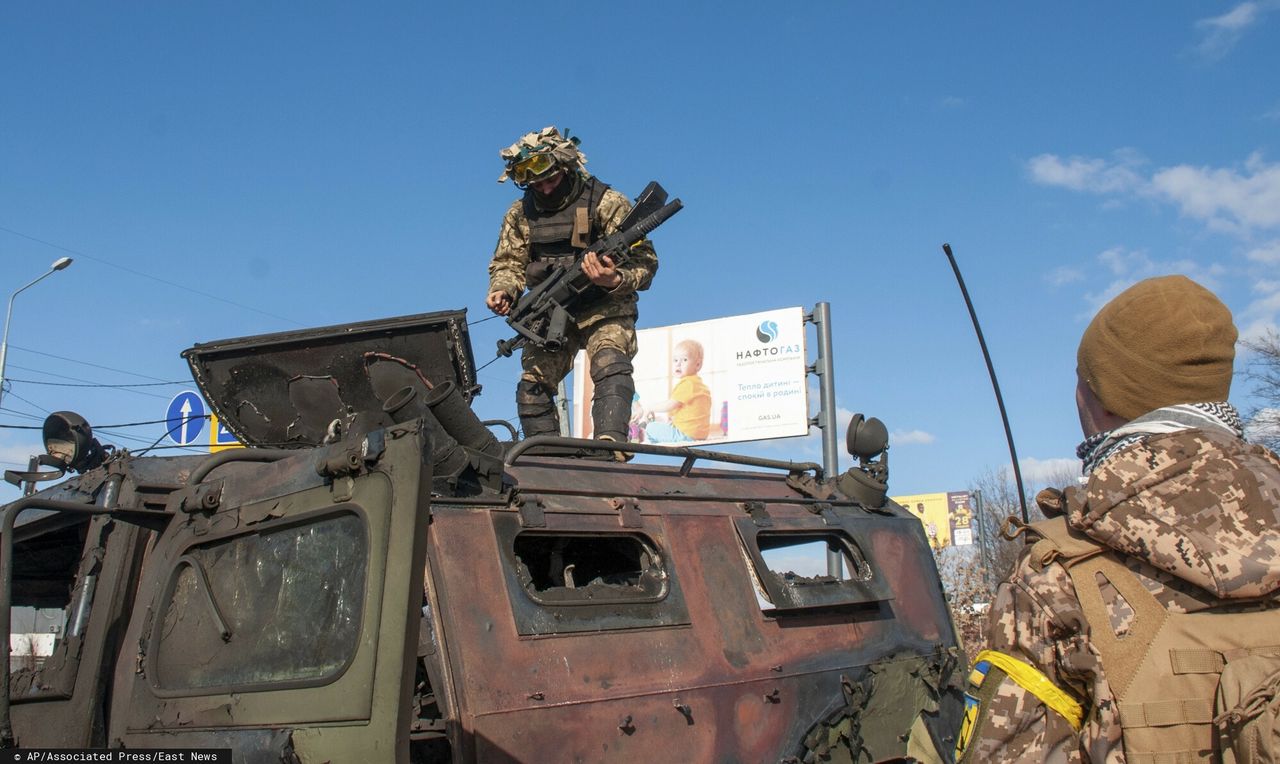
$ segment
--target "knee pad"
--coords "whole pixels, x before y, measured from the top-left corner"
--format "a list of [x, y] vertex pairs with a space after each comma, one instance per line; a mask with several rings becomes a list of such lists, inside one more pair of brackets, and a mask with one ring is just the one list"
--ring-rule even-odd
[[630, 360], [624, 352], [611, 348], [605, 348], [592, 356], [590, 364], [590, 374], [593, 381], [597, 386], [604, 380], [610, 377], [621, 375], [631, 376], [635, 370]]
[[551, 389], [542, 383], [522, 379], [516, 386], [516, 401], [518, 413], [523, 416], [532, 416], [554, 411], [554, 396]]

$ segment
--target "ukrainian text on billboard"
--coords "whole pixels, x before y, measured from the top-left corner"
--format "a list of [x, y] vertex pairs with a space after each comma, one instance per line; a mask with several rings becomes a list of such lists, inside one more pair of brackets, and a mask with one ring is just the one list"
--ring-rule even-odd
[[[629, 432], [632, 442], [685, 446], [807, 435], [809, 418], [807, 396], [805, 330], [802, 308], [795, 307], [637, 331], [638, 351], [633, 363], [636, 389]], [[585, 354], [580, 352], [574, 367], [572, 428], [575, 437], [592, 437], [591, 407], [592, 387]]]

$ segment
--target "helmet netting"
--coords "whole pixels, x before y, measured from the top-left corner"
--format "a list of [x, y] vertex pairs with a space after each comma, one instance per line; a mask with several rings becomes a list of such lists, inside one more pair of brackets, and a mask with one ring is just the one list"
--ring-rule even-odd
[[498, 180], [499, 184], [513, 178], [512, 172], [517, 163], [531, 156], [542, 154], [549, 154], [554, 157], [557, 167], [567, 170], [582, 169], [588, 160], [585, 155], [578, 147], [580, 140], [577, 136], [570, 136], [567, 128], [563, 137], [555, 126], [548, 126], [540, 131], [527, 133], [516, 142], [499, 152], [506, 166]]

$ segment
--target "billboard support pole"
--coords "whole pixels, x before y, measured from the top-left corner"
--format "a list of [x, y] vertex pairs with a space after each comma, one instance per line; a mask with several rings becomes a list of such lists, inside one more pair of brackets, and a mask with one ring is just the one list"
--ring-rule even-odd
[[563, 379], [558, 384], [556, 404], [559, 422], [560, 435], [566, 437], [571, 435], [570, 410], [567, 393], [566, 385]]
[[[812, 313], [804, 318], [815, 325], [817, 332], [818, 349], [815, 363], [807, 370], [819, 377], [820, 410], [815, 418], [810, 423], [820, 428], [822, 433], [823, 466], [825, 479], [833, 479], [838, 473], [839, 454], [838, 449], [837, 424], [830, 310], [830, 304], [826, 301], [817, 303]], [[828, 548], [827, 555], [828, 576], [841, 578], [842, 558], [840, 552]]]

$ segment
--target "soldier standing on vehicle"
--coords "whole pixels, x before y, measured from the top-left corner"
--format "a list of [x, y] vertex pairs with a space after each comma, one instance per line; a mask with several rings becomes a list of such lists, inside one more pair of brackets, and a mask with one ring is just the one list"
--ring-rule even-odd
[[1085, 439], [1078, 449], [1087, 485], [1043, 492], [1036, 499], [1049, 520], [1019, 528], [1029, 541], [1008, 581], [1000, 585], [989, 619], [989, 649], [975, 657], [957, 758], [966, 762], [1208, 762], [1255, 734], [1274, 746], [1276, 703], [1241, 701], [1251, 693], [1274, 697], [1280, 680], [1280, 459], [1263, 447], [1244, 442], [1238, 413], [1228, 402], [1237, 332], [1228, 309], [1209, 291], [1182, 275], [1140, 281], [1103, 307], [1085, 331], [1078, 350], [1076, 402]]
[[634, 392], [632, 360], [636, 352], [637, 293], [649, 287], [659, 263], [648, 239], [634, 246], [626, 263], [620, 265], [586, 250], [599, 238], [615, 233], [631, 209], [629, 199], [585, 171], [586, 158], [578, 148], [579, 139], [549, 127], [526, 135], [499, 154], [507, 165], [498, 182], [512, 179], [525, 193], [507, 210], [489, 269], [490, 281], [486, 305], [498, 315], [506, 315], [524, 289], [537, 285], [555, 268], [580, 258], [597, 294], [587, 295], [575, 326], [569, 327], [563, 349], [554, 352], [528, 344], [522, 349], [522, 375], [516, 390], [517, 409], [525, 437], [560, 433], [554, 395], [561, 380], [568, 374], [578, 349], [586, 347], [594, 390], [592, 413], [595, 438], [626, 442]]

